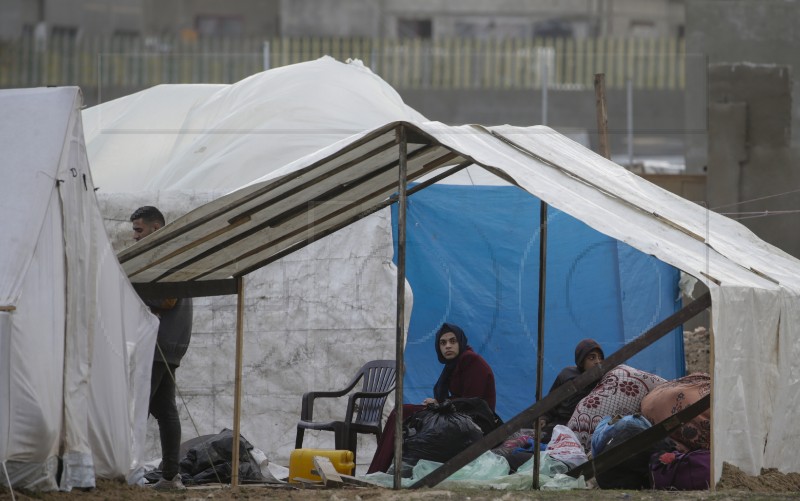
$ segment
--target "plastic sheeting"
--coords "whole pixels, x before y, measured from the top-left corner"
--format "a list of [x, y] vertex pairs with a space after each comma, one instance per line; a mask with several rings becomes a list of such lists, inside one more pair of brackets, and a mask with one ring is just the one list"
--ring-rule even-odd
[[[328, 57], [263, 72], [231, 85], [160, 85], [83, 111], [88, 154], [108, 229], [117, 249], [132, 244], [129, 214], [140, 205], [158, 205], [170, 222], [189, 211], [292, 161], [362, 130], [398, 119], [423, 120], [421, 115], [404, 104], [398, 93], [359, 62], [342, 63]], [[274, 460], [287, 460], [294, 447], [295, 428], [303, 392], [341, 387], [367, 360], [393, 358], [395, 343], [396, 271], [392, 261], [391, 218], [387, 209], [245, 277], [246, 328], [243, 383], [242, 432]], [[235, 297], [196, 298], [193, 335], [190, 347], [176, 376], [188, 412], [181, 406], [184, 439], [193, 437], [195, 423], [201, 433], [211, 433], [231, 424], [234, 367]], [[307, 447], [333, 447], [332, 433], [306, 433]], [[149, 457], [158, 457], [158, 429], [151, 419], [147, 445]], [[316, 413], [343, 418], [344, 407], [326, 403]], [[375, 438], [362, 436], [358, 456], [368, 460]], [[406, 300], [408, 316], [412, 305], [411, 290], [407, 288]], [[385, 409], [392, 410], [392, 398]]]
[[6, 216], [4, 230], [6, 244], [0, 257], [0, 305], [9, 310], [0, 326], [1, 350], [0, 452], [14, 486], [35, 489], [56, 489], [56, 457], [63, 459], [61, 489], [95, 486], [95, 476], [133, 478], [142, 467], [144, 435], [149, 395], [149, 374], [158, 322], [139, 299], [121, 269], [108, 241], [97, 205], [84, 148], [80, 111], [82, 98], [78, 88], [1, 90], [0, 144], [6, 158], [5, 181], [0, 188], [0, 208]]
[[405, 104], [394, 89], [358, 61], [345, 64], [326, 56], [316, 60], [261, 72], [231, 85], [161, 85], [84, 110], [86, 142], [95, 183], [105, 193], [120, 192], [189, 190], [202, 191], [236, 189], [298, 158], [357, 133], [393, 120], [426, 120], [423, 116]]

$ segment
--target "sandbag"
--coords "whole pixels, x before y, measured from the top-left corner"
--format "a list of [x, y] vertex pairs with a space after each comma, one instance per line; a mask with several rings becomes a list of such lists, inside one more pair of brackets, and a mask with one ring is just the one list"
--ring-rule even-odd
[[404, 421], [403, 430], [403, 463], [412, 465], [422, 459], [444, 463], [470, 445], [484, 437], [481, 429], [472, 419], [469, 415], [457, 411], [456, 406], [447, 401], [441, 404], [430, 404], [426, 409], [414, 414]]

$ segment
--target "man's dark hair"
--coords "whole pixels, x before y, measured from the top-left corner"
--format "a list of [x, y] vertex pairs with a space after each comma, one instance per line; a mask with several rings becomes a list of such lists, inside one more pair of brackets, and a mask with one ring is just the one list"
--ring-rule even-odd
[[142, 219], [144, 222], [149, 223], [158, 222], [162, 227], [165, 226], [165, 219], [162, 213], [155, 206], [142, 206], [134, 211], [129, 220], [132, 222], [137, 219]]

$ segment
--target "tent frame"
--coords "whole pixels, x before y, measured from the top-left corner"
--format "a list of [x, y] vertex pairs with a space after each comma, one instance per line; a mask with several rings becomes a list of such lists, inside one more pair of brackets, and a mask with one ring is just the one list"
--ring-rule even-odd
[[[408, 164], [410, 156], [421, 157], [434, 149], [436, 140], [406, 122], [397, 122], [371, 132], [307, 168], [288, 174], [266, 187], [251, 193], [246, 200], [253, 201], [262, 190], [267, 191], [310, 172], [313, 168], [334, 157], [341, 157], [393, 130], [395, 135], [394, 144], [398, 146], [398, 159], [382, 167], [383, 171], [396, 168], [398, 173], [396, 192], [379, 202], [363, 199], [373, 204], [322, 231], [316, 232], [316, 219], [303, 229], [306, 238], [297, 238], [286, 247], [253, 264], [239, 270], [228, 279], [201, 279], [209, 273], [204, 273], [192, 280], [169, 281], [173, 268], [151, 281], [135, 281], [140, 270], [128, 271], [137, 293], [146, 298], [196, 297], [237, 294], [236, 355], [233, 431], [235, 437], [240, 433], [244, 304], [244, 276], [251, 272], [292, 253], [361, 219], [398, 202], [398, 245], [396, 331], [396, 354], [397, 366], [395, 398], [396, 424], [394, 450], [396, 463], [402, 459], [402, 414], [404, 365], [403, 352], [405, 337], [405, 301], [406, 219], [407, 197], [473, 164], [480, 166], [517, 187], [516, 181], [503, 173], [453, 151], [432, 160], [414, 173], [419, 177], [459, 159], [456, 165], [408, 189]], [[477, 442], [473, 444], [426, 477], [414, 484], [412, 488], [431, 487], [437, 484], [515, 431], [532, 422], [566, 398], [601, 378], [603, 374], [631, 357], [705, 309], [710, 305], [710, 293], [706, 294], [624, 346], [605, 360], [601, 365], [585, 373], [542, 398], [537, 390], [537, 402]], [[124, 262], [156, 249], [164, 242], [158, 233], [119, 253], [120, 262]], [[273, 216], [260, 227], [277, 226], [307, 209], [300, 204]], [[181, 229], [183, 234], [232, 209], [225, 205], [204, 218], [196, 219]], [[231, 488], [238, 487], [238, 440], [233, 440]], [[250, 215], [246, 212], [228, 220], [230, 228], [249, 221]], [[412, 140], [423, 145], [409, 156], [408, 143]], [[395, 467], [394, 488], [399, 490], [401, 469]], [[540, 319], [538, 346], [543, 349], [543, 319]], [[367, 152], [358, 158], [363, 159], [385, 151], [388, 147]], [[543, 360], [540, 352], [537, 362], [537, 374], [541, 375]], [[544, 288], [546, 272], [540, 269], [540, 288]], [[519, 148], [503, 136], [492, 133], [493, 137]], [[169, 254], [147, 264], [148, 268], [168, 258]], [[267, 203], [250, 209], [250, 213], [269, 207]], [[542, 290], [540, 296], [540, 310], [544, 307]], [[339, 190], [346, 191], [349, 186], [341, 186]], [[326, 193], [327, 200], [336, 194]], [[314, 183], [313, 179], [302, 186]]]

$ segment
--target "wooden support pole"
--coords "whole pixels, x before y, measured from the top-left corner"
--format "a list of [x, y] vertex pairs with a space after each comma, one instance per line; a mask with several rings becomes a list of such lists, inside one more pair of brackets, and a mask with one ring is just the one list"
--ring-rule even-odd
[[244, 312], [244, 277], [237, 277], [237, 309], [235, 363], [234, 406], [232, 452], [231, 465], [232, 469], [231, 476], [231, 487], [235, 490], [238, 486], [240, 421], [241, 413], [242, 375], [243, 342]]
[[597, 117], [597, 124], [599, 143], [599, 153], [607, 159], [611, 158], [608, 140], [607, 114], [606, 105], [605, 92], [604, 73], [599, 73], [594, 75], [594, 84], [596, 101]]
[[397, 280], [396, 341], [396, 365], [397, 363], [395, 394], [395, 416], [394, 463], [393, 488], [398, 491], [401, 487], [403, 400], [404, 354], [405, 321], [404, 304], [405, 287], [406, 233], [407, 187], [407, 144], [406, 131], [403, 125], [397, 127], [397, 140], [399, 144], [398, 205], [398, 237]]

